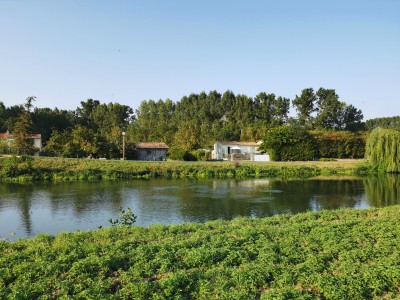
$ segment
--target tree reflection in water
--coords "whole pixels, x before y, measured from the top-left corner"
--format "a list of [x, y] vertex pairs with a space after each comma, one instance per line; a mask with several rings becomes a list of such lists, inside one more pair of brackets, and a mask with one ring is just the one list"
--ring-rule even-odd
[[108, 219], [117, 217], [120, 207], [131, 208], [134, 214], [138, 216], [136, 225], [147, 226], [154, 224], [165, 224], [189, 222], [203, 222], [216, 219], [231, 219], [238, 216], [263, 217], [286, 213], [292, 214], [312, 210], [347, 208], [381, 207], [400, 203], [399, 195], [400, 175], [389, 174], [372, 177], [360, 178], [350, 177], [299, 179], [286, 180], [280, 179], [218, 180], [208, 179], [157, 179], [147, 180], [87, 182], [26, 184], [0, 184], [0, 238], [9, 237], [9, 230], [17, 233], [13, 239], [30, 236], [43, 232], [53, 234], [64, 231], [95, 229], [99, 226], [109, 226]]

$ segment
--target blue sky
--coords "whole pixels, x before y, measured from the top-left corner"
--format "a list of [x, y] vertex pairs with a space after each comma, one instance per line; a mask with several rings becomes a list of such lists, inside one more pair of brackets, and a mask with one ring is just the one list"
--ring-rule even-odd
[[24, 103], [27, 96], [37, 96], [35, 106], [68, 109], [76, 109], [84, 99], [93, 98], [105, 103], [116, 102], [137, 108], [142, 100], [169, 98], [176, 101], [193, 92], [216, 90], [222, 93], [227, 90], [253, 96], [263, 91], [292, 99], [305, 88], [335, 88], [342, 101], [352, 104], [363, 111], [365, 119], [400, 115], [400, 0], [357, 1], [291, 0], [273, 1], [201, 0], [140, 1], [108, 0], [0, 0], [0, 100], [7, 106]]

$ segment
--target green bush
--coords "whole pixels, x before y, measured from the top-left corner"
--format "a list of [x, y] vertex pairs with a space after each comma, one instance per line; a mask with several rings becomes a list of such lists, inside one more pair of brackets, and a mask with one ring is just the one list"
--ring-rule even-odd
[[189, 152], [196, 158], [196, 161], [206, 161], [211, 159], [211, 152], [203, 150], [204, 149], [200, 149]]
[[260, 146], [259, 150], [269, 153], [272, 160], [277, 161], [302, 161], [313, 160], [317, 154], [317, 150], [314, 138], [303, 128], [296, 128], [292, 126], [279, 126], [269, 130], [262, 145]]
[[168, 158], [172, 160], [189, 161], [196, 161], [197, 159], [197, 157], [192, 153], [187, 150], [179, 148], [170, 148], [168, 152]]
[[317, 143], [318, 153], [318, 157], [329, 158], [363, 158], [365, 154], [365, 148], [366, 138], [365, 134], [355, 133], [347, 131], [313, 131], [311, 133]]

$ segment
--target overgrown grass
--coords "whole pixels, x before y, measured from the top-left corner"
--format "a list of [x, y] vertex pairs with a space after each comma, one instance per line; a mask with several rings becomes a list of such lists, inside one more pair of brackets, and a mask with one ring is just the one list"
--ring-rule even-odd
[[391, 299], [400, 297], [400, 205], [381, 209], [324, 211], [290, 216], [284, 215], [261, 219], [239, 218], [229, 221], [215, 221], [202, 224], [192, 224], [123, 228], [108, 228], [90, 232], [63, 233], [56, 236], [40, 235], [33, 239], [25, 239], [12, 243], [0, 242], [0, 299], [207, 299]]
[[153, 162], [131, 161], [107, 161], [76, 159], [50, 158], [37, 158], [24, 157], [20, 158], [0, 158], [0, 181], [64, 181], [95, 180], [145, 178], [159, 177], [170, 178], [183, 178], [187, 177], [202, 178], [233, 178], [256, 177], [306, 177], [319, 175], [348, 174], [366, 174], [374, 171], [362, 160], [315, 162], [274, 162], [262, 163], [242, 162], [238, 163], [224, 162]]

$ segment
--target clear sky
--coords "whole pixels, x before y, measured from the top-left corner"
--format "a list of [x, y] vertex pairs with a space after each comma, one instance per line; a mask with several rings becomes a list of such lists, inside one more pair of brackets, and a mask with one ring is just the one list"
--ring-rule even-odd
[[400, 115], [400, 0], [301, 0], [259, 0], [168, 0], [0, 0], [0, 100], [7, 106], [24, 103], [27, 96], [37, 96], [36, 106], [75, 110], [83, 100], [90, 98], [99, 100], [103, 103], [116, 102], [137, 108], [142, 100], [171, 99], [178, 102], [184, 95], [213, 90], [223, 93], [227, 89], [253, 97], [261, 91], [292, 99], [305, 88], [334, 88], [342, 100], [364, 111], [364, 119]]

